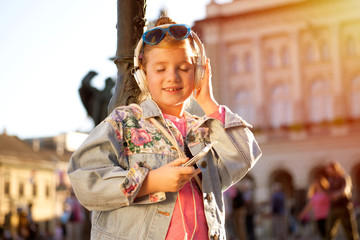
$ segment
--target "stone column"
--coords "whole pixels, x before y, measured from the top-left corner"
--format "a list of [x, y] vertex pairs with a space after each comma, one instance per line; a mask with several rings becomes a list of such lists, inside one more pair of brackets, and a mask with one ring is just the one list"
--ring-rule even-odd
[[345, 105], [344, 107], [345, 102], [343, 80], [341, 55], [340, 51], [341, 49], [340, 42], [339, 23], [331, 23], [330, 47], [332, 54], [331, 58], [332, 62], [333, 76], [333, 84], [332, 84], [334, 92], [333, 104], [334, 108], [334, 118], [343, 118], [345, 114]]
[[253, 44], [252, 53], [253, 57], [254, 87], [254, 93], [253, 95], [255, 99], [255, 104], [256, 124], [260, 127], [266, 127], [268, 122], [269, 116], [265, 113], [264, 85], [263, 73], [262, 62], [261, 52], [262, 48], [261, 41], [261, 36], [255, 36], [253, 39]]
[[289, 33], [290, 35], [290, 47], [291, 69], [291, 75], [293, 79], [291, 79], [292, 87], [293, 115], [294, 113], [293, 120], [294, 123], [302, 123], [307, 119], [304, 119], [304, 100], [302, 90], [302, 82], [301, 65], [302, 65], [299, 46], [299, 30], [295, 29]]

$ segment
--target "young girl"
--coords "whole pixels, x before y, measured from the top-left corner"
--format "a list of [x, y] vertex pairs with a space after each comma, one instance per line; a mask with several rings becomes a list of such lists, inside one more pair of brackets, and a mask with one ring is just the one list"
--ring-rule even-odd
[[[118, 107], [101, 123], [91, 132], [89, 136], [73, 155], [70, 161], [68, 174], [79, 201], [92, 212], [92, 222], [91, 239], [225, 239], [224, 220], [224, 208], [222, 192], [241, 179], [250, 170], [261, 155], [258, 145], [246, 122], [224, 106], [220, 106], [214, 99], [211, 87], [210, 61], [206, 60], [205, 66], [201, 66], [202, 46], [194, 32], [186, 25], [177, 24], [168, 18], [161, 18], [156, 22], [157, 27], [145, 32], [138, 45], [142, 50], [141, 54], [135, 51], [135, 76], [143, 93], [141, 105], [134, 104]], [[192, 94], [207, 116], [199, 118], [183, 111]], [[202, 150], [205, 146], [217, 142], [209, 153], [193, 166], [184, 167], [183, 164]], [[137, 59], [137, 55], [143, 55], [141, 59]]]
[[308, 192], [308, 197], [309, 201], [300, 213], [298, 218], [301, 220], [306, 220], [310, 217], [308, 216], [312, 214], [312, 218], [316, 221], [317, 227], [322, 239], [325, 237], [326, 218], [327, 218], [330, 205], [330, 201], [327, 192], [328, 187], [329, 183], [327, 181], [325, 177], [318, 177], [313, 180]]

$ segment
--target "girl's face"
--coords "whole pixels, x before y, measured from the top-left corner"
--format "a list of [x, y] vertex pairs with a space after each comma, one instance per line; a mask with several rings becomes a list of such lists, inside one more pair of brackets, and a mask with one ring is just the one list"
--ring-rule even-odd
[[195, 87], [195, 72], [194, 65], [191, 58], [191, 53], [185, 48], [155, 48], [151, 49], [147, 56], [147, 62], [144, 70], [145, 70], [147, 80], [148, 88], [152, 98], [159, 106], [163, 113], [174, 115], [179, 117], [182, 113], [184, 102], [188, 99]]

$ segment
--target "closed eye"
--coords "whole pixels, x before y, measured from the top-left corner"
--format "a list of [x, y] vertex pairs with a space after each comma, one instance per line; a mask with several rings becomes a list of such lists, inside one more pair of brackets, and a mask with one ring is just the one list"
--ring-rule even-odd
[[187, 64], [186, 64], [179, 66], [179, 69], [182, 71], [187, 72], [191, 69], [191, 65]]
[[160, 66], [156, 68], [155, 67], [156, 72], [163, 72], [167, 69], [164, 67]]

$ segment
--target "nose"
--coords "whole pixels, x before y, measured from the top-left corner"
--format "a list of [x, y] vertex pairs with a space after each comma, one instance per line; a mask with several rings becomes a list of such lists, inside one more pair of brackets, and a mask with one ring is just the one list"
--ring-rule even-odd
[[176, 82], [180, 81], [180, 78], [176, 68], [171, 68], [169, 69], [168, 70], [167, 77], [167, 81], [171, 81]]

